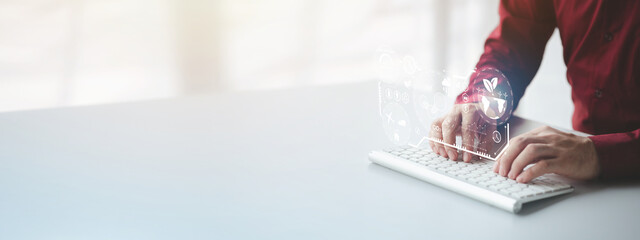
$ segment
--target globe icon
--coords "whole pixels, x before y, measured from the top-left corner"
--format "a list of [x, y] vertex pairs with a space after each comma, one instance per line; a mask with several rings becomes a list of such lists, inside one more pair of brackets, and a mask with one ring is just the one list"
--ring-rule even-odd
[[498, 98], [486, 96], [482, 96], [480, 104], [483, 111], [485, 115], [491, 119], [498, 119], [504, 115], [506, 108], [506, 100]]
[[491, 68], [487, 68], [476, 72], [472, 80], [476, 85], [471, 88], [471, 93], [477, 96], [476, 100], [483, 119], [488, 123], [495, 125], [500, 125], [505, 123], [509, 118], [513, 109], [513, 93], [508, 80], [499, 70]]

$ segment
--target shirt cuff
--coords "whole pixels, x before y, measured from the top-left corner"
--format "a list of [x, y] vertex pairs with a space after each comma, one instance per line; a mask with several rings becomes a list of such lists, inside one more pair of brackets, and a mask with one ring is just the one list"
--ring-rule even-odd
[[631, 178], [636, 178], [640, 177], [640, 140], [638, 137], [640, 133], [640, 129], [635, 131], [626, 133], [619, 133], [589, 136], [594, 144], [597, 153], [600, 166], [600, 178], [604, 180]]

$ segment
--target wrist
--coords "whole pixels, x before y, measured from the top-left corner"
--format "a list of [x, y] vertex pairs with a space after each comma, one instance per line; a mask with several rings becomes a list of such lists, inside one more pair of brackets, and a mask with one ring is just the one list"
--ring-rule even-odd
[[586, 150], [587, 157], [586, 155], [588, 169], [590, 169], [589, 179], [593, 179], [598, 178], [601, 174], [601, 168], [600, 161], [595, 145], [591, 139], [587, 137], [584, 137], [587, 151]]

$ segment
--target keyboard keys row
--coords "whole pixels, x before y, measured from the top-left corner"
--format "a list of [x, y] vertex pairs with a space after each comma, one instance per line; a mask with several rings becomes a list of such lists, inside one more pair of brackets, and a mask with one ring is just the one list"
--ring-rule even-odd
[[406, 146], [396, 148], [388, 149], [384, 151], [410, 161], [417, 163], [442, 174], [497, 192], [501, 194], [517, 198], [524, 198], [559, 190], [565, 189], [570, 187], [569, 185], [552, 180], [543, 176], [534, 180], [529, 184], [523, 184], [499, 175], [492, 171], [493, 162], [486, 160], [478, 160], [467, 163], [456, 161], [452, 161], [446, 158], [440, 156], [430, 151]]

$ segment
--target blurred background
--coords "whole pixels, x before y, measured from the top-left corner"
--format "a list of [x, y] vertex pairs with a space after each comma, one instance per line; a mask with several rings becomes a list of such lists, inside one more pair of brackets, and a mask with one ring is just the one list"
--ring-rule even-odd
[[[214, 92], [247, 91], [349, 83], [375, 80], [376, 72], [372, 63], [378, 46], [385, 46], [415, 57], [423, 68], [465, 73], [471, 71], [483, 50], [484, 40], [498, 22], [498, 0], [440, 0], [190, 0], [1, 0], [0, 8], [0, 112], [44, 108], [144, 100]], [[549, 43], [541, 68], [515, 114], [561, 127], [571, 128], [570, 119], [573, 109], [562, 56], [562, 47], [556, 31]]]

